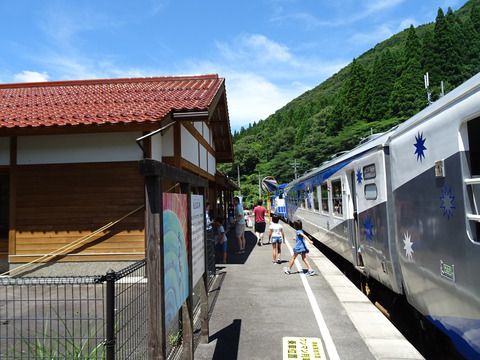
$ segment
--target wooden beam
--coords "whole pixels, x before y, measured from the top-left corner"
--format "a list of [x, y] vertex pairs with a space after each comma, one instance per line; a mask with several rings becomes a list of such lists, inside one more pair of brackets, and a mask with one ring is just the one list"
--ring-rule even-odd
[[180, 168], [182, 155], [181, 153], [182, 149], [181, 144], [181, 124], [180, 122], [176, 122], [174, 126], [174, 140], [173, 138], [174, 145], [174, 156], [175, 166], [179, 168]]
[[197, 129], [189, 122], [182, 122], [182, 124], [190, 133], [207, 151], [208, 152], [215, 157], [215, 151], [208, 142], [203, 136], [203, 135], [199, 133]]
[[182, 169], [186, 169], [202, 177], [213, 181], [215, 180], [215, 176], [202, 169], [189, 161], [182, 158], [181, 161], [181, 167]]
[[145, 176], [157, 176], [163, 179], [168, 179], [174, 181], [174, 182], [187, 183], [191, 184], [193, 186], [199, 186], [203, 187], [207, 186], [208, 182], [207, 180], [184, 170], [166, 164], [155, 160], [149, 159], [145, 159], [140, 161], [139, 165], [141, 174]]
[[15, 136], [53, 135], [70, 134], [95, 133], [114, 132], [152, 131], [160, 127], [163, 119], [162, 119], [145, 122], [140, 122], [124, 124], [78, 125], [53, 126], [31, 127], [19, 128], [21, 127], [9, 128], [0, 128], [0, 137]]

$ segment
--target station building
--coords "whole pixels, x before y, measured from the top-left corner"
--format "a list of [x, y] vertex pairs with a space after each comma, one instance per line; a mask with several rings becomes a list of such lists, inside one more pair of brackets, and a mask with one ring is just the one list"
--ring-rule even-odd
[[[217, 215], [223, 215], [235, 185], [217, 170], [217, 164], [233, 161], [233, 151], [224, 79], [216, 75], [190, 76], [90, 80], [11, 84], [0, 85], [0, 270], [6, 270], [38, 259], [61, 248], [69, 250], [59, 256], [45, 259], [49, 264], [54, 263], [59, 273], [70, 273], [74, 263], [81, 273], [98, 273], [145, 257], [144, 177], [139, 173], [139, 160], [150, 158], [187, 171], [208, 180], [207, 201], [211, 203]], [[129, 213], [132, 213], [107, 231], [97, 230]], [[68, 249], [68, 245], [82, 238], [88, 240]], [[166, 190], [176, 184], [164, 184]]]

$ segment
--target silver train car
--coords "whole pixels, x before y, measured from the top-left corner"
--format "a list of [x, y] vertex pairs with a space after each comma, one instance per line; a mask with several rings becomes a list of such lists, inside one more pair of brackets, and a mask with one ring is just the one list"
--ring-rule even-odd
[[472, 78], [399, 126], [368, 140], [354, 149], [334, 158], [289, 184], [285, 189], [287, 201], [287, 217], [289, 221], [300, 219], [306, 232], [342, 256], [367, 275], [374, 278], [398, 294], [404, 294], [409, 303], [449, 337], [459, 352], [467, 359], [480, 359], [480, 73]]

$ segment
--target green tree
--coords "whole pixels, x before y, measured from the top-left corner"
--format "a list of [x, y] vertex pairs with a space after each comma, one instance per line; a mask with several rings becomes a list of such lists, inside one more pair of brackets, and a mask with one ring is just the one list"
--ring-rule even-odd
[[391, 95], [397, 75], [396, 71], [397, 65], [396, 60], [389, 49], [386, 49], [381, 55], [377, 55], [374, 62], [373, 67], [366, 84], [364, 94], [363, 118], [370, 122], [387, 118], [390, 112], [389, 99]]
[[401, 73], [394, 85], [390, 99], [391, 116], [405, 119], [416, 113], [426, 105], [426, 99], [424, 90], [423, 73], [420, 61], [420, 43], [414, 27], [411, 25], [408, 31], [402, 59], [403, 64], [401, 68]]

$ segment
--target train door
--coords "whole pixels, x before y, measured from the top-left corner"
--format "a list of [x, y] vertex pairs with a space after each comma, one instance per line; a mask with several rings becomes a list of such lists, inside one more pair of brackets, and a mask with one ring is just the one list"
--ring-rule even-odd
[[353, 247], [352, 251], [354, 252], [353, 257], [356, 261], [355, 266], [363, 266], [363, 261], [361, 255], [359, 251], [359, 242], [358, 238], [359, 234], [358, 211], [357, 197], [356, 188], [356, 178], [355, 172], [353, 169], [350, 173], [350, 177], [349, 181], [351, 198], [353, 207], [353, 217], [351, 231], [351, 236]]

